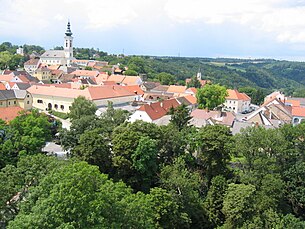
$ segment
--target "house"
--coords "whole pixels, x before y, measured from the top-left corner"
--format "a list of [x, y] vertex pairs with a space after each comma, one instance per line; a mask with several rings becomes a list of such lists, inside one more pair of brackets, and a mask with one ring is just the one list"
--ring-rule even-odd
[[27, 61], [24, 63], [24, 67], [25, 71], [31, 74], [32, 73], [39, 67], [40, 61], [39, 59], [35, 58], [36, 59], [31, 59]]
[[190, 120], [190, 124], [200, 128], [201, 127], [207, 125], [213, 125], [217, 124], [224, 125], [230, 127], [232, 127], [235, 119], [235, 115], [231, 112], [217, 111], [212, 111], [200, 109], [196, 109], [191, 112], [191, 115], [192, 119]]
[[170, 85], [167, 90], [167, 93], [174, 93], [175, 98], [176, 97], [185, 95], [185, 90], [186, 92], [187, 88], [188, 87], [184, 86]]
[[176, 99], [168, 99], [170, 100], [165, 100], [161, 102], [157, 102], [143, 105], [130, 116], [129, 120], [130, 122], [134, 122], [137, 120], [141, 120], [143, 121], [152, 123], [153, 122], [157, 122], [158, 119], [160, 119], [167, 114], [172, 107], [175, 108], [179, 106], [180, 105]]
[[0, 107], [0, 119], [5, 120], [3, 121], [9, 122], [17, 117], [23, 110], [21, 107], [15, 106], [11, 106], [13, 107]]
[[300, 124], [304, 119], [305, 121], [305, 107], [292, 107], [292, 124], [295, 125]]
[[141, 86], [141, 89], [146, 92], [151, 90], [156, 87], [160, 85], [160, 83], [154, 82], [143, 82]]
[[283, 93], [279, 91], [276, 91], [268, 95], [264, 98], [264, 103], [271, 101], [275, 99], [282, 101], [286, 100], [285, 99], [285, 97], [284, 93]]
[[281, 100], [276, 97], [275, 97], [271, 100], [266, 102], [258, 109], [245, 118], [245, 121], [256, 124], [256, 125], [269, 126], [273, 126], [278, 127], [279, 125], [292, 122], [292, 107], [290, 106], [285, 105]]
[[17, 106], [22, 108], [26, 110], [30, 110], [32, 107], [32, 96], [27, 91], [23, 90], [1, 90], [0, 93], [0, 107], [10, 107]]
[[251, 98], [244, 93], [241, 93], [236, 90], [237, 89], [233, 90], [229, 89], [227, 91], [228, 95], [225, 99], [225, 102], [223, 106], [223, 110], [228, 111], [230, 111], [236, 113], [241, 113], [247, 111], [251, 110], [250, 109]]
[[47, 80], [48, 81], [52, 79], [52, 70], [51, 70], [47, 67], [45, 66], [41, 66], [33, 72], [32, 75], [36, 78], [41, 81]]
[[22, 83], [24, 82], [20, 83], [18, 83], [20, 82], [16, 83], [7, 84], [11, 86], [11, 88], [9, 89], [14, 90], [24, 90], [28, 89], [31, 85], [30, 83]]
[[99, 107], [105, 107], [108, 105], [108, 101], [110, 101], [115, 105], [119, 105], [131, 103], [135, 100], [135, 94], [127, 90], [122, 86], [117, 85], [109, 86], [100, 86], [88, 87], [82, 90], [78, 89], [71, 88], [57, 87], [52, 84], [49, 86], [32, 85], [27, 91], [33, 96], [33, 107], [37, 108], [41, 110], [46, 110], [50, 109], [55, 110], [61, 112], [68, 113], [71, 106], [75, 98], [79, 96], [83, 96], [88, 99], [92, 101]]

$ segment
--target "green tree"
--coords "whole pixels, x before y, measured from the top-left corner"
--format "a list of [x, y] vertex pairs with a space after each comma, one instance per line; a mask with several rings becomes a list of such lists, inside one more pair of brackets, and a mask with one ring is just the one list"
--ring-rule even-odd
[[137, 173], [135, 177], [136, 178], [135, 182], [136, 184], [132, 186], [141, 186], [136, 190], [141, 190], [145, 191], [149, 190], [150, 187], [153, 182], [154, 178], [155, 179], [158, 168], [157, 156], [158, 152], [158, 146], [156, 140], [153, 140], [148, 137], [141, 137], [139, 141], [138, 145], [135, 151], [131, 156], [132, 162], [133, 162], [132, 167], [133, 168], [134, 168]]
[[170, 74], [165, 72], [160, 72], [162, 73], [159, 73], [156, 77], [161, 84], [164, 85], [170, 85], [175, 83], [175, 78], [174, 76]]
[[136, 70], [131, 70], [127, 69], [129, 70], [124, 71], [124, 75], [129, 76], [138, 76], [138, 72], [134, 71]]
[[198, 162], [204, 173], [209, 183], [214, 176], [221, 175], [228, 176], [229, 172], [228, 165], [230, 158], [231, 147], [232, 141], [232, 137], [230, 133], [230, 129], [228, 127], [221, 125], [209, 125], [202, 128], [195, 134], [195, 138], [196, 148], [198, 152]]
[[253, 205], [254, 196], [255, 190], [255, 186], [251, 185], [239, 184], [233, 184], [233, 183], [228, 185], [228, 188], [224, 198], [223, 205], [223, 212], [226, 218], [225, 225], [228, 226], [224, 228], [239, 228], [248, 220], [252, 220], [254, 210]]
[[75, 99], [74, 100], [70, 109], [69, 118], [70, 116], [71, 120], [76, 119], [80, 119], [82, 116], [95, 115], [96, 110], [97, 112], [97, 108], [96, 106], [93, 102], [88, 100], [84, 97], [82, 96], [80, 96]]
[[183, 157], [175, 158], [174, 164], [165, 166], [161, 169], [160, 180], [161, 186], [170, 192], [172, 192], [175, 199], [182, 207], [182, 212], [187, 213], [192, 223], [192, 228], [204, 228], [208, 222], [206, 218], [205, 212], [203, 206], [203, 201], [200, 194], [202, 193], [203, 189], [203, 181], [198, 172], [193, 172], [188, 169]]
[[134, 176], [134, 171], [132, 168], [133, 162], [131, 157], [137, 149], [141, 137], [148, 137], [153, 140], [157, 140], [158, 148], [159, 150], [159, 144], [161, 136], [160, 130], [158, 126], [154, 124], [141, 121], [137, 121], [133, 123], [124, 123], [116, 128], [114, 130], [112, 134], [112, 145], [113, 155], [112, 162], [113, 160], [113, 165], [116, 171], [116, 179], [123, 179], [127, 184], [131, 184]]
[[190, 111], [184, 103], [176, 108], [171, 107], [169, 113], [171, 116], [170, 122], [175, 126], [176, 126], [179, 131], [180, 131], [188, 126], [189, 122], [192, 118], [190, 115]]
[[108, 179], [106, 175], [100, 173], [96, 166], [91, 166], [84, 162], [79, 162], [67, 165], [60, 168], [43, 178], [38, 186], [30, 189], [25, 201], [22, 203], [20, 212], [14, 220], [9, 223], [8, 228], [101, 228], [153, 228], [154, 222], [154, 218], [149, 204], [149, 200], [143, 193], [132, 194], [130, 189], [125, 186], [122, 182], [115, 183]]
[[111, 167], [111, 161], [110, 140], [105, 133], [99, 129], [95, 129], [93, 130], [89, 130], [80, 135], [78, 145], [71, 150], [71, 155], [87, 162], [90, 164], [99, 166], [101, 172], [108, 173]]
[[197, 102], [199, 106], [197, 107], [202, 108], [213, 109], [217, 107], [225, 102], [225, 97], [227, 96], [227, 92], [225, 87], [218, 84], [208, 84], [201, 88], [198, 89], [196, 94]]
[[156, 187], [150, 190], [149, 198], [151, 201], [151, 205], [155, 218], [156, 221], [155, 228], [187, 228], [189, 225], [190, 221], [187, 214], [183, 212], [181, 212], [181, 207], [175, 200], [173, 196], [169, 192], [164, 189]]
[[43, 177], [54, 169], [59, 167], [66, 162], [65, 161], [61, 161], [54, 157], [50, 157], [40, 154], [32, 156], [22, 156], [18, 162], [16, 167], [11, 165], [8, 165], [0, 171], [0, 184], [1, 182], [0, 191], [1, 195], [0, 196], [0, 222], [7, 224], [11, 220], [18, 214], [19, 210], [19, 204], [24, 200], [24, 196], [28, 193], [29, 187], [33, 187], [38, 185], [40, 181]]
[[294, 212], [297, 216], [301, 216], [304, 217], [305, 211], [305, 180], [305, 162], [298, 162], [287, 171], [285, 172], [284, 177], [286, 185], [286, 196], [292, 206]]
[[190, 88], [190, 87], [201, 88], [201, 86], [202, 86], [200, 82], [196, 76], [194, 76], [194, 78], [193, 76], [188, 84], [187, 82], [187, 87]]
[[223, 213], [222, 211], [223, 205], [223, 201], [227, 188], [227, 183], [226, 179], [222, 176], [216, 176], [211, 180], [211, 185], [207, 194], [204, 204], [205, 209], [206, 209], [209, 220], [212, 223], [213, 227], [221, 226], [224, 222], [225, 218]]

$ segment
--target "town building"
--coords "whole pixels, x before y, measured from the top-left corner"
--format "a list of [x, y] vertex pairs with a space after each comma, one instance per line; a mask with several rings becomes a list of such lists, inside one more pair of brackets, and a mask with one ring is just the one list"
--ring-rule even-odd
[[228, 96], [225, 98], [225, 102], [223, 106], [223, 110], [228, 111], [230, 111], [236, 113], [241, 113], [246, 112], [250, 110], [251, 98], [247, 95], [245, 93], [241, 93], [236, 90], [237, 89], [233, 90], [229, 89], [226, 91], [228, 92]]
[[72, 61], [76, 59], [73, 56], [73, 41], [72, 32], [70, 26], [70, 22], [68, 22], [67, 27], [67, 29], [65, 33], [64, 42], [64, 50], [49, 50], [42, 54], [40, 58], [40, 62], [43, 64], [52, 65], [59, 65], [70, 66]]

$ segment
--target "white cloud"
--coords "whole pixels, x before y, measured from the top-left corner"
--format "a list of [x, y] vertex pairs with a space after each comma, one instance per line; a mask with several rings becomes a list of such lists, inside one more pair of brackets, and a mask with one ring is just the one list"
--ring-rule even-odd
[[245, 26], [264, 32], [272, 33], [278, 42], [289, 42], [294, 43], [298, 42], [305, 43], [304, 34], [303, 30], [305, 29], [305, 1], [295, 0], [212, 0], [191, 0], [187, 1], [175, 0], [169, 0], [165, 5], [165, 11], [172, 20], [180, 23], [201, 22], [209, 24], [216, 24], [233, 23]]

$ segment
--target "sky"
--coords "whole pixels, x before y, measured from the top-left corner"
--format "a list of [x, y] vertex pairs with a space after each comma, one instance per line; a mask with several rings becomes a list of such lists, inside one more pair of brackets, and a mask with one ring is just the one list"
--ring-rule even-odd
[[305, 61], [305, 0], [107, 0], [0, 0], [0, 42], [8, 41], [14, 44], [31, 44], [40, 45], [47, 49], [63, 45], [63, 38], [67, 22], [70, 19], [74, 40], [74, 46], [80, 47], [97, 48], [112, 54], [171, 56], [213, 57], [269, 58]]

